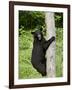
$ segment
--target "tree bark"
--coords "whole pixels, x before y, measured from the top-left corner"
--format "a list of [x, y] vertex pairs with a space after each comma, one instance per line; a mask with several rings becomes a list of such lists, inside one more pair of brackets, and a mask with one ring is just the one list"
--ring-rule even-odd
[[[47, 60], [46, 65], [47, 77], [55, 77], [56, 72], [55, 67], [55, 54], [56, 42], [54, 40], [51, 45], [49, 47], [46, 53], [46, 56]], [[55, 26], [54, 13], [52, 12], [46, 12], [45, 15], [46, 31], [46, 38], [47, 40], [51, 38], [52, 36], [56, 36], [55, 31]]]

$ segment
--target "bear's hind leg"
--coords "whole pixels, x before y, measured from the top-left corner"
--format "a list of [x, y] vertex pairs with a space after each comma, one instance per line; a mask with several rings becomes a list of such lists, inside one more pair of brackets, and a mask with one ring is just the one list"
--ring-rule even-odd
[[46, 76], [46, 64], [44, 63], [45, 64], [41, 63], [38, 65], [38, 66], [37, 70], [43, 75], [41, 76]]

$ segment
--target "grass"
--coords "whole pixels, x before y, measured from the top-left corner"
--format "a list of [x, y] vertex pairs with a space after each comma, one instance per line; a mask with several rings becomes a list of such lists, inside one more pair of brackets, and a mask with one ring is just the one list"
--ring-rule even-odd
[[24, 79], [29, 78], [39, 78], [43, 76], [39, 75], [41, 74], [37, 72], [36, 69], [34, 69], [31, 63], [31, 57], [32, 49], [32, 45], [33, 39], [30, 31], [26, 31], [28, 32], [23, 32], [23, 33], [19, 38], [19, 78], [23, 79], [22, 78]]
[[63, 73], [62, 70], [63, 72], [63, 30], [59, 28], [59, 29], [56, 30], [56, 77], [61, 77]]
[[[30, 31], [26, 31], [22, 30], [23, 31], [21, 35], [19, 37], [19, 78], [21, 79], [36, 78], [41, 78], [42, 77], [41, 74], [36, 71], [36, 69], [34, 69], [31, 63], [31, 59], [32, 49], [33, 45], [32, 47], [33, 39], [33, 38]], [[61, 29], [57, 29], [56, 32], [56, 77], [61, 77], [62, 76], [62, 72], [63, 66], [62, 68], [63, 64], [62, 66], [63, 58], [63, 30]]]

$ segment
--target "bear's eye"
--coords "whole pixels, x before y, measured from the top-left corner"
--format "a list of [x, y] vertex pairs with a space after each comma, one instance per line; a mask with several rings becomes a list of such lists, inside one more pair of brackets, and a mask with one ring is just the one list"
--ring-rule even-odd
[[37, 38], [37, 35], [34, 35], [35, 38]]

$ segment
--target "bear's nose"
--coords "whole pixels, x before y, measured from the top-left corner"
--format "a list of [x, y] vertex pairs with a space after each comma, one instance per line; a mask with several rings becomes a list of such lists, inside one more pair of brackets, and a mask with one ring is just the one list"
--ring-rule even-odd
[[41, 39], [41, 35], [39, 33], [38, 38], [40, 41]]

